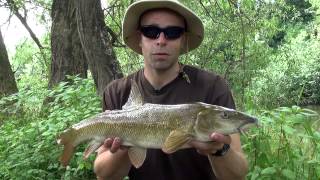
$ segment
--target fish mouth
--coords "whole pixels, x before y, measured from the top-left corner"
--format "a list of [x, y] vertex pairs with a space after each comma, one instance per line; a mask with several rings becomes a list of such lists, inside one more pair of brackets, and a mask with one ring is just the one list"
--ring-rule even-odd
[[238, 129], [240, 133], [241, 131], [241, 133], [249, 129], [254, 126], [259, 126], [258, 121], [258, 119], [256, 118], [252, 117], [249, 122], [244, 122]]

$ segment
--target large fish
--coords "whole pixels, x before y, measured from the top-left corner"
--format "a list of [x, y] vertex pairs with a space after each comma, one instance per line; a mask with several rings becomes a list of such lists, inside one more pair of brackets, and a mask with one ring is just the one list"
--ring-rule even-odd
[[213, 132], [221, 133], [226, 135], [241, 132], [252, 125], [257, 123], [257, 119], [241, 112], [231, 109], [219, 106], [199, 102], [190, 104], [166, 105], [144, 103], [137, 85], [133, 80], [131, 90], [127, 103], [122, 108], [122, 110], [109, 110], [99, 114], [94, 117], [79, 122], [63, 132], [59, 137], [57, 142], [65, 147], [60, 159], [61, 162], [65, 167], [69, 162], [77, 145], [83, 142], [90, 140], [89, 146], [84, 153], [85, 159], [93, 152], [99, 148], [107, 137], [121, 137], [124, 146], [132, 146], [128, 151], [129, 158], [132, 164], [137, 168], [141, 166], [145, 160], [147, 148], [156, 148], [161, 149], [166, 153], [172, 153], [183, 148], [188, 148], [188, 142], [193, 139], [205, 142], [210, 142], [209, 134]]

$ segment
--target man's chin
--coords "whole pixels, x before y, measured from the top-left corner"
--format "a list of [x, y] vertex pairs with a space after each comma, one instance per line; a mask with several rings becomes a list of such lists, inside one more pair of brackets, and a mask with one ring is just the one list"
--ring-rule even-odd
[[165, 71], [173, 67], [171, 66], [173, 65], [163, 62], [157, 62], [159, 63], [155, 63], [153, 67], [155, 70], [161, 71]]

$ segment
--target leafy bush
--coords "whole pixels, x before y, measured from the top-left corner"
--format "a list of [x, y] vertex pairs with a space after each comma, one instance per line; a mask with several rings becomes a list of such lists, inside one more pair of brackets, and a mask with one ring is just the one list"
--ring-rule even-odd
[[252, 180], [257, 179], [277, 179], [281, 180], [286, 179], [310, 179], [315, 180], [320, 178], [320, 133], [316, 130], [320, 128], [319, 115], [315, 112], [308, 109], [304, 109], [296, 106], [290, 108], [286, 107], [281, 107], [271, 111], [263, 111], [260, 116], [261, 123], [260, 128], [254, 129], [251, 131], [249, 135], [243, 138], [243, 146], [250, 162], [250, 171], [247, 178]]
[[31, 40], [26, 39], [16, 46], [15, 55], [10, 55], [11, 63], [12, 67], [15, 73], [15, 77], [20, 87], [24, 87], [25, 84], [22, 82], [32, 82], [33, 78], [38, 79], [38, 78], [45, 79], [48, 75], [50, 66], [51, 54], [50, 45], [50, 34], [46, 34], [45, 36], [41, 37], [42, 44], [45, 48], [40, 51], [36, 44]]
[[311, 37], [307, 30], [303, 28], [296, 37], [291, 38], [291, 42], [280, 47], [274, 54], [270, 55], [270, 63], [266, 68], [260, 71], [259, 75], [253, 78], [250, 85], [246, 90], [246, 98], [258, 107], [271, 107], [286, 106], [294, 104], [301, 105], [312, 104], [316, 104], [320, 102], [320, 76], [319, 72], [320, 68], [320, 50], [320, 43], [318, 39]]
[[[13, 113], [9, 114], [0, 129], [0, 157], [1, 161], [0, 170], [0, 179], [88, 179], [93, 178], [92, 165], [92, 157], [85, 162], [82, 158], [82, 152], [85, 147], [81, 147], [74, 157], [70, 164], [66, 169], [61, 166], [58, 161], [58, 157], [62, 152], [62, 148], [57, 145], [56, 141], [57, 135], [72, 124], [97, 113], [101, 111], [99, 99], [95, 92], [94, 84], [91, 80], [83, 79], [76, 77], [70, 77], [72, 83], [68, 84], [64, 82], [61, 83], [51, 91], [43, 90], [47, 96], [52, 97], [54, 100], [41, 110], [40, 106], [34, 106], [34, 109], [29, 108], [25, 108], [23, 115], [18, 115]], [[0, 100], [0, 104], [12, 98], [18, 101], [12, 105], [19, 110], [19, 106], [30, 107], [34, 104], [30, 99], [35, 98], [30, 90], [24, 89], [17, 94]], [[1, 113], [5, 113], [8, 109], [1, 109]], [[39, 96], [40, 101], [44, 99], [44, 96]], [[26, 101], [21, 101], [23, 96]], [[45, 113], [42, 112], [46, 109]]]

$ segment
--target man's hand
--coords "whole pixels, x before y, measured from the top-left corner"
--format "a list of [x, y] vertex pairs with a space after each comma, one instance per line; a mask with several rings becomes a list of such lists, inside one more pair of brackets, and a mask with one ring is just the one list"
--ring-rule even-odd
[[[239, 134], [225, 135], [218, 133], [212, 133], [209, 137], [213, 142], [202, 142], [195, 140], [188, 143], [193, 147], [196, 148], [199, 153], [204, 155], [208, 155], [208, 158], [216, 177], [221, 180], [238, 179], [244, 179], [248, 171], [248, 165], [245, 157], [242, 151], [241, 147], [240, 136]], [[230, 149], [225, 156], [218, 157], [212, 156], [209, 154], [213, 154], [222, 148], [224, 144], [230, 144]]]
[[231, 138], [229, 135], [225, 135], [217, 133], [213, 133], [208, 137], [213, 141], [211, 142], [201, 142], [196, 140], [192, 140], [189, 144], [190, 145], [195, 148], [196, 148], [199, 153], [203, 155], [205, 155], [214, 154], [214, 153], [222, 148], [224, 144], [231, 144]]
[[98, 179], [123, 179], [128, 173], [131, 166], [131, 164], [128, 157], [128, 147], [120, 145], [122, 144], [120, 137], [116, 137], [114, 138], [107, 138], [101, 146], [97, 151], [98, 154], [94, 163], [94, 171], [96, 174]]
[[98, 155], [99, 155], [107, 151], [110, 151], [111, 153], [115, 153], [120, 149], [124, 151], [127, 151], [128, 149], [129, 148], [121, 145], [122, 143], [120, 138], [119, 137], [115, 137], [113, 138], [107, 138], [98, 150], [97, 149]]

